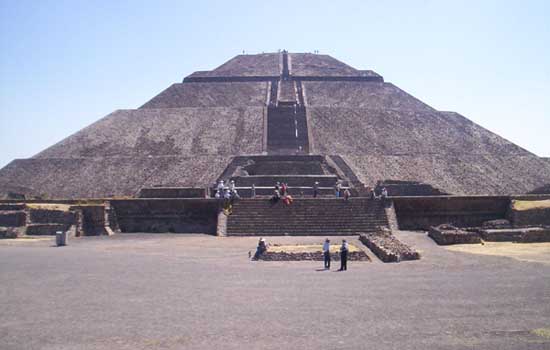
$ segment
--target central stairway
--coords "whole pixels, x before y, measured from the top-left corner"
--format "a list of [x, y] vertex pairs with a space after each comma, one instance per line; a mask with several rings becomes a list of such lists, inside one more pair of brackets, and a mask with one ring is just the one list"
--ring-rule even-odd
[[337, 235], [354, 235], [359, 233], [376, 231], [379, 226], [388, 226], [388, 220], [384, 208], [384, 201], [361, 198], [352, 198], [348, 201], [335, 198], [319, 198], [315, 199], [295, 199], [293, 204], [287, 205], [281, 202], [274, 204], [266, 199], [243, 199], [236, 202], [233, 207], [233, 214], [227, 218], [227, 236], [237, 236], [314, 235], [332, 236]]

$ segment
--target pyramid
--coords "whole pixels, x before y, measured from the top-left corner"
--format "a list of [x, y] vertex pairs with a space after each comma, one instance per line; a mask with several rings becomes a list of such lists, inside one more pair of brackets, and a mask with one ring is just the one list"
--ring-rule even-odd
[[155, 186], [202, 187], [210, 186], [238, 159], [246, 157], [295, 156], [330, 156], [345, 167], [357, 186], [374, 185], [379, 181], [424, 183], [444, 193], [463, 195], [501, 195], [526, 193], [550, 185], [550, 162], [479, 126], [458, 113], [438, 111], [390, 83], [371, 70], [358, 70], [327, 55], [284, 52], [236, 56], [212, 71], [198, 71], [167, 88], [138, 109], [118, 110], [28, 159], [16, 159], [0, 170], [0, 198], [15, 194], [53, 198], [97, 198], [133, 196], [142, 188]]

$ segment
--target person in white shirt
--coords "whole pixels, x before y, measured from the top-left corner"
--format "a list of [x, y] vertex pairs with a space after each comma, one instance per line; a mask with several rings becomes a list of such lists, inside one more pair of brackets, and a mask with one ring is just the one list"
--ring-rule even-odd
[[217, 191], [221, 194], [223, 194], [224, 190], [224, 181], [222, 180], [221, 179], [218, 183], [217, 187]]
[[323, 245], [324, 263], [324, 268], [326, 269], [330, 269], [331, 258], [330, 255], [330, 240], [327, 238], [324, 243]]

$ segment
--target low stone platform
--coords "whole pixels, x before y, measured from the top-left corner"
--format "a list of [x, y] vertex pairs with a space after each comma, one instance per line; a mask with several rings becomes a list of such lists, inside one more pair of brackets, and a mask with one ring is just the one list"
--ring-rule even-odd
[[[273, 261], [324, 261], [324, 255], [322, 251], [322, 245], [271, 245], [265, 253], [260, 256], [258, 260]], [[370, 261], [370, 260], [366, 253], [352, 244], [348, 244], [348, 260], [353, 261]], [[340, 245], [336, 244], [331, 246], [331, 260], [336, 261], [340, 260], [340, 255], [339, 251]]]
[[416, 260], [420, 259], [420, 254], [399, 240], [388, 232], [384, 231], [364, 234], [359, 237], [360, 241], [368, 247], [378, 258], [384, 262], [398, 262], [406, 260]]
[[474, 244], [481, 243], [481, 239], [478, 233], [476, 232], [460, 229], [451, 225], [440, 225], [435, 227], [431, 227], [429, 231], [428, 236], [434, 240], [438, 245], [465, 244]]
[[541, 227], [532, 227], [528, 228], [491, 229], [480, 230], [480, 235], [485, 241], [504, 242], [517, 242], [521, 243], [540, 242], [550, 242], [550, 227], [545, 228]]

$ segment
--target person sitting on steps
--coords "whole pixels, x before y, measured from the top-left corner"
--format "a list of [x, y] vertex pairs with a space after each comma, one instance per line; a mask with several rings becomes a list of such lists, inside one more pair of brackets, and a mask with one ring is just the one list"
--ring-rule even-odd
[[275, 189], [273, 194], [271, 198], [270, 197], [270, 201], [273, 203], [277, 203], [280, 200], [281, 196], [279, 190], [277, 189]]

